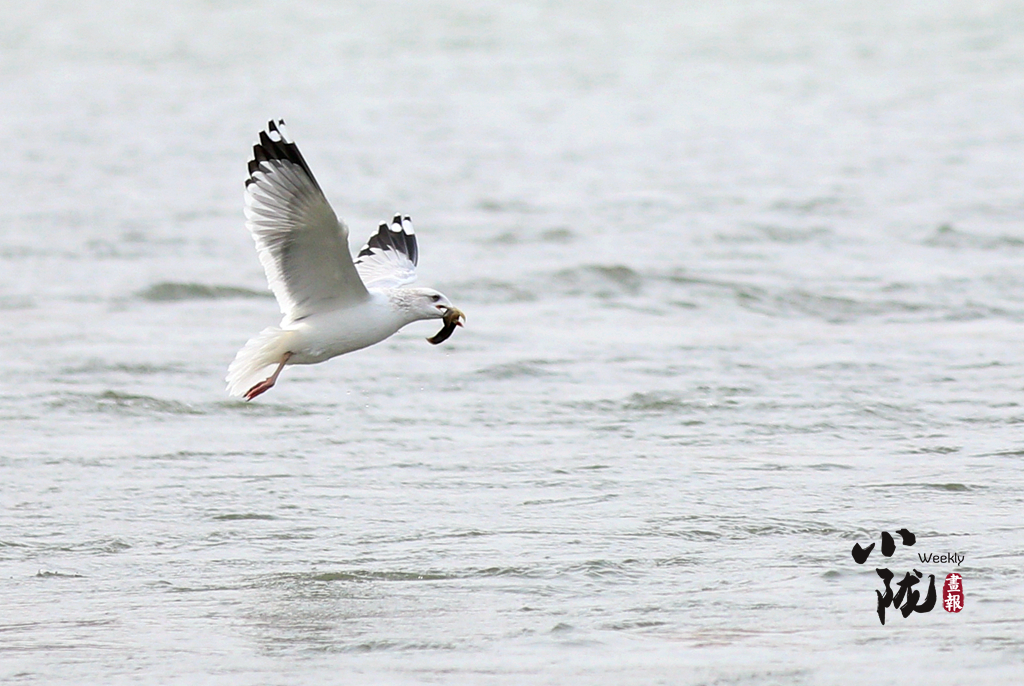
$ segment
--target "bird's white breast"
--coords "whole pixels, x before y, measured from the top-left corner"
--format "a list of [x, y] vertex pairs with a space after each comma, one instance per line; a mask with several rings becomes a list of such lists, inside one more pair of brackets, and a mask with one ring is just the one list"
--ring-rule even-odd
[[390, 303], [386, 295], [378, 291], [370, 290], [370, 297], [357, 305], [315, 314], [296, 322], [283, 324], [282, 328], [295, 332], [290, 347], [293, 355], [288, 364], [315, 364], [336, 356], [364, 348], [379, 342], [392, 335], [408, 322]]

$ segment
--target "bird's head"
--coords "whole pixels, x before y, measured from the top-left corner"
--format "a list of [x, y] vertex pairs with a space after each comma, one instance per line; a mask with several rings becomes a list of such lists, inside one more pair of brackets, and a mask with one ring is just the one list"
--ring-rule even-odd
[[463, 313], [456, 308], [445, 295], [433, 289], [427, 288], [407, 289], [411, 292], [408, 304], [418, 319], [445, 319], [453, 312], [464, 319]]
[[426, 339], [433, 344], [439, 344], [448, 338], [457, 326], [462, 326], [465, 319], [465, 314], [453, 305], [445, 295], [433, 289], [425, 288], [404, 289], [403, 303], [415, 320], [440, 319], [444, 320], [444, 327], [435, 336]]

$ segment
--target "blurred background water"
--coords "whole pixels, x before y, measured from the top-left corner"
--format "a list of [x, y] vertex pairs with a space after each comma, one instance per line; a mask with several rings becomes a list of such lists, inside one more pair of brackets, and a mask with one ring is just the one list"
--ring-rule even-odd
[[[463, 684], [586, 683], [1019, 683], [1024, 666], [1024, 527], [1021, 520], [1024, 404], [1024, 8], [1013, 2], [464, 2], [77, 2], [5, 3], [0, 24], [0, 354], [0, 678], [6, 683]], [[242, 181], [254, 136], [273, 117], [283, 117], [357, 245], [395, 211], [411, 214], [421, 241], [420, 283], [440, 288], [468, 313], [468, 327], [437, 349], [422, 341], [437, 327], [420, 323], [376, 347], [311, 368], [289, 368], [275, 389], [250, 405], [226, 399], [222, 378], [236, 349], [279, 316], [242, 221]], [[965, 610], [876, 618], [877, 566], [936, 575], [963, 574]], [[917, 545], [857, 566], [849, 552], [903, 526], [918, 534]], [[963, 566], [920, 562], [917, 553], [963, 553]]]

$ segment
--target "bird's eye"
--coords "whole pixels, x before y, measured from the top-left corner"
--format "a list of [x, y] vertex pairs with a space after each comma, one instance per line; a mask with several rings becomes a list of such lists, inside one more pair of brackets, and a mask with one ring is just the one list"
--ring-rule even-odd
[[434, 302], [438, 302], [441, 298], [441, 296], [436, 294], [430, 296], [432, 301]]

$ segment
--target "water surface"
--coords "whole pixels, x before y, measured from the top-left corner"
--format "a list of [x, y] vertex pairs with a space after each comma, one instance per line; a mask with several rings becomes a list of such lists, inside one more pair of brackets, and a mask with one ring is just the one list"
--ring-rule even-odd
[[[418, 684], [1017, 683], [1024, 666], [1021, 395], [1024, 390], [1024, 123], [1024, 13], [1011, 3], [832, 3], [794, 0], [786, 3], [379, 3], [330, 8], [314, 3], [192, 2], [171, 6], [56, 2], [7, 7], [0, 33], [0, 95], [5, 144], [0, 215], [0, 575], [0, 675], [6, 683]], [[395, 211], [412, 215], [421, 241], [420, 283], [440, 288], [469, 315], [468, 327], [436, 349], [423, 341], [437, 326], [417, 324], [379, 346], [311, 368], [289, 368], [276, 388], [250, 405], [227, 399], [222, 379], [235, 350], [278, 316], [242, 221], [241, 196], [249, 147], [268, 118], [283, 116], [357, 245]], [[876, 566], [965, 579], [964, 612], [875, 616]], [[906, 526], [918, 544], [857, 566], [848, 551]], [[963, 553], [962, 567], [920, 562], [916, 553]]]

